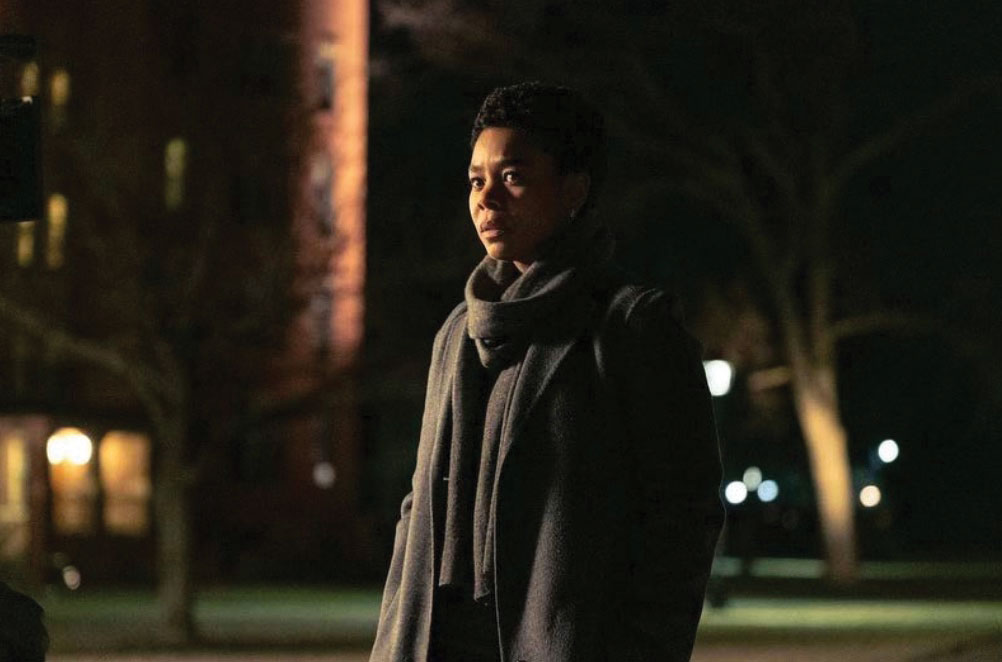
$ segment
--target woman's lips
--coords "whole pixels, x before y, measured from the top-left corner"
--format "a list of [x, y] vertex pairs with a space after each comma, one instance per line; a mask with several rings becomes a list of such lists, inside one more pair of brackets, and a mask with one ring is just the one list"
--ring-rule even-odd
[[498, 239], [506, 233], [506, 228], [503, 226], [493, 221], [487, 221], [481, 225], [480, 230], [481, 235], [486, 239]]

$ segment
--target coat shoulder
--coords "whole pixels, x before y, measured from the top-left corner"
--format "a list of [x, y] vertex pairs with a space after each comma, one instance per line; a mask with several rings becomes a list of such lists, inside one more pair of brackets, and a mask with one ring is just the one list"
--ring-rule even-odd
[[675, 292], [645, 282], [626, 270], [617, 267], [609, 270], [598, 280], [595, 292], [607, 319], [625, 326], [630, 326], [640, 323], [654, 311], [658, 311], [658, 316], [667, 317], [680, 326], [684, 323], [684, 313], [681, 299]]
[[659, 352], [675, 353], [681, 350], [703, 355], [703, 344], [686, 328], [681, 297], [669, 289], [653, 285], [635, 277], [624, 270], [617, 270], [609, 273], [600, 283], [597, 295], [602, 317], [597, 338], [611, 361], [619, 361], [624, 354]]

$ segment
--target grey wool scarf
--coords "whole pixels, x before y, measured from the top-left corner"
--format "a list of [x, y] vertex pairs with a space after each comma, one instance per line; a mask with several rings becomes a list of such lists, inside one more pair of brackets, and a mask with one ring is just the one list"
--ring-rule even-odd
[[471, 590], [473, 599], [484, 599], [493, 594], [495, 502], [498, 453], [510, 396], [528, 346], [542, 334], [558, 333], [584, 309], [580, 304], [595, 276], [602, 272], [612, 257], [613, 243], [610, 231], [594, 217], [582, 217], [566, 224], [543, 245], [540, 257], [521, 274], [512, 262], [497, 260], [487, 255], [473, 271], [466, 282], [467, 330], [455, 368], [450, 407], [451, 424], [444, 427], [449, 434], [449, 465], [447, 506], [439, 585], [451, 585]]

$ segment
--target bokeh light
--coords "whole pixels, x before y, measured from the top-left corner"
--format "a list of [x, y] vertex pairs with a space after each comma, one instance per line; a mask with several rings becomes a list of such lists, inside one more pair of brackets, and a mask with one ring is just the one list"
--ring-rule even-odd
[[50, 463], [55, 464], [66, 462], [77, 465], [83, 465], [89, 462], [93, 454], [93, 444], [90, 438], [82, 431], [76, 428], [61, 428], [52, 434], [47, 441], [46, 450], [47, 457]]
[[330, 489], [336, 481], [336, 470], [330, 462], [324, 461], [314, 465], [313, 472], [313, 480], [316, 486], [322, 489]]
[[757, 489], [757, 495], [762, 502], [773, 502], [778, 496], [779, 491], [777, 482], [771, 480], [764, 480], [759, 485]]
[[728, 502], [732, 504], [741, 504], [747, 497], [748, 491], [744, 483], [740, 481], [731, 481], [725, 488], [725, 497]]
[[751, 466], [746, 469], [743, 475], [742, 481], [749, 491], [755, 491], [761, 483], [763, 478], [761, 470], [755, 466]]
[[880, 459], [885, 463], [891, 463], [899, 456], [899, 448], [897, 443], [892, 439], [886, 439], [879, 444], [877, 453]]
[[860, 490], [859, 497], [860, 503], [865, 507], [870, 508], [879, 504], [881, 500], [881, 493], [878, 487], [874, 485], [867, 485]]
[[733, 370], [729, 362], [722, 360], [713, 360], [704, 362], [704, 368], [706, 375], [707, 382], [711, 395], [719, 397], [725, 395], [730, 391], [733, 374]]
[[81, 574], [75, 566], [69, 565], [62, 569], [62, 576], [65, 586], [72, 591], [79, 589], [82, 579]]

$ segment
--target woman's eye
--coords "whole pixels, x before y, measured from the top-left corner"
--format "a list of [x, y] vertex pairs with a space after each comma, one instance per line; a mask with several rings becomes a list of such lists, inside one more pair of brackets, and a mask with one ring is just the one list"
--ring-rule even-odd
[[474, 177], [469, 179], [469, 184], [471, 188], [476, 189], [480, 189], [483, 185], [483, 179]]
[[521, 182], [521, 178], [520, 174], [516, 171], [506, 171], [503, 175], [504, 181], [508, 183], [517, 184]]

